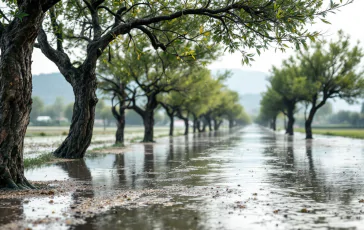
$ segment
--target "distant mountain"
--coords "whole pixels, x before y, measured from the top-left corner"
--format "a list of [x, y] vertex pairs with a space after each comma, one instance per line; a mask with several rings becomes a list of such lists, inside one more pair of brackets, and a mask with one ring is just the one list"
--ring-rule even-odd
[[71, 86], [60, 73], [50, 73], [52, 74], [47, 74], [33, 75], [33, 96], [38, 96], [43, 100], [46, 105], [53, 104], [57, 96], [58, 97], [63, 97], [66, 104], [70, 103], [74, 101], [74, 97], [73, 90]]
[[258, 115], [259, 113], [260, 105], [260, 101], [262, 97], [261, 94], [244, 94], [240, 96], [240, 101], [242, 105], [243, 105], [246, 112], [250, 115]]
[[[241, 104], [243, 105], [246, 112], [251, 115], [258, 115], [259, 111], [261, 97], [261, 93], [265, 91], [267, 87], [268, 83], [267, 78], [269, 74], [265, 72], [254, 71], [250, 71], [238, 69], [229, 69], [232, 73], [232, 77], [227, 80], [226, 84], [230, 89], [235, 91], [239, 93], [240, 97]], [[227, 69], [213, 69], [211, 74], [215, 75], [219, 72], [223, 72]]]

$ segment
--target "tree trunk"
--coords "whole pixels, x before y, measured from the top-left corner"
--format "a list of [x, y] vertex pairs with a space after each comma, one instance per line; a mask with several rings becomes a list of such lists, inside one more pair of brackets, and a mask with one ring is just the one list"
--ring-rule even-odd
[[218, 131], [223, 121], [222, 120], [220, 121], [216, 121], [218, 120], [214, 119], [214, 130], [217, 131]]
[[288, 120], [286, 133], [290, 135], [294, 135], [294, 124], [295, 120], [294, 115], [294, 107], [290, 107], [288, 108], [287, 109], [287, 114]]
[[210, 132], [212, 131], [212, 124], [211, 119], [209, 115], [206, 115], [205, 118], [207, 124]]
[[197, 127], [197, 120], [198, 119], [194, 118], [193, 123], [193, 133], [196, 133]]
[[173, 136], [174, 130], [174, 116], [173, 115], [169, 115], [170, 121], [170, 123], [169, 136]]
[[118, 117], [117, 122], [117, 129], [115, 137], [116, 137], [115, 144], [119, 144], [123, 145], [124, 143], [124, 139], [125, 121], [125, 109], [120, 109], [119, 119]]
[[271, 129], [274, 131], [276, 131], [276, 123], [277, 117], [276, 116], [272, 118], [271, 123]]
[[188, 135], [189, 131], [189, 119], [184, 119], [185, 129], [184, 135]]
[[[126, 110], [125, 106], [125, 102], [124, 98], [122, 99], [118, 98], [119, 102], [119, 112], [117, 112], [116, 107], [113, 102], [113, 98], [112, 101], [112, 110], [111, 110], [114, 117], [116, 119], [117, 129], [115, 136], [115, 144], [119, 144], [123, 145], [124, 143], [124, 138], [125, 120], [125, 110]], [[121, 84], [121, 91], [125, 92], [124, 91], [124, 84]]]
[[144, 129], [144, 137], [142, 142], [154, 142], [153, 137], [154, 137], [153, 133], [154, 125], [154, 110], [146, 110], [143, 117]]
[[231, 119], [229, 119], [229, 129], [232, 129], [234, 126], [234, 121]]
[[311, 108], [309, 115], [305, 122], [305, 127], [306, 139], [313, 139], [312, 130], [312, 124], [314, 117], [314, 116], [317, 111], [317, 110], [313, 105], [313, 108]]
[[71, 83], [75, 96], [75, 101], [73, 111], [72, 121], [69, 133], [67, 137], [58, 149], [54, 153], [55, 157], [71, 159], [83, 158], [87, 149], [91, 142], [95, 115], [95, 110], [97, 101], [96, 92], [97, 87], [95, 70], [96, 66], [92, 64], [82, 68], [76, 69], [70, 73], [72, 74], [64, 77], [71, 79]]
[[21, 19], [16, 18], [6, 26], [0, 25], [0, 47], [1, 51], [0, 62], [0, 188], [23, 189], [34, 188], [26, 179], [24, 175], [23, 155], [24, 139], [31, 109], [32, 79], [31, 69], [33, 46], [43, 20], [45, 11], [53, 4], [46, 5], [47, 1], [17, 1], [20, 12], [25, 12], [29, 14]]

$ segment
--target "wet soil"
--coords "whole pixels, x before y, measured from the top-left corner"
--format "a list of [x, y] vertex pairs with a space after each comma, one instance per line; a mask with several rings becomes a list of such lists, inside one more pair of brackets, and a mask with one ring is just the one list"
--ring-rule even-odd
[[187, 137], [162, 138], [153, 144], [134, 144], [123, 150], [121, 154], [106, 153], [89, 157], [84, 160], [61, 162], [26, 171], [27, 178], [48, 185], [43, 191], [53, 191], [26, 195], [0, 195], [0, 229], [7, 229], [152, 229], [364, 229], [364, 145], [363, 141], [349, 138], [318, 136], [313, 140], [305, 140], [303, 135], [297, 135], [293, 138], [271, 132], [257, 126], [250, 126], [240, 130], [191, 135]]

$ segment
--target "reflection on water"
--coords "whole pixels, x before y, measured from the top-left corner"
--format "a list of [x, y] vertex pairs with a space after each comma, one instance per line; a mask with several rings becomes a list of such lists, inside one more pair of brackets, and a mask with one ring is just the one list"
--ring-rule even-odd
[[[85, 224], [76, 226], [75, 229], [236, 229], [310, 229], [314, 228], [333, 229], [364, 229], [363, 213], [364, 205], [358, 201], [364, 198], [364, 174], [362, 167], [364, 160], [364, 146], [362, 141], [345, 138], [320, 136], [316, 139], [305, 141], [304, 136], [298, 135], [293, 138], [271, 132], [256, 126], [250, 126], [238, 132], [229, 131], [194, 135], [172, 138], [164, 138], [153, 144], [138, 144], [130, 146], [123, 155], [105, 155], [78, 161], [59, 162], [51, 166], [27, 171], [26, 176], [32, 180], [74, 180], [86, 185], [91, 185], [91, 189], [81, 190], [60, 198], [58, 209], [63, 209], [78, 203], [83, 197], [92, 198], [102, 197], [107, 194], [112, 196], [112, 191], [125, 190], [143, 191], [147, 189], [159, 189], [165, 192], [159, 196], [169, 198], [173, 204], [150, 205], [142, 208], [125, 209], [120, 208], [87, 220]], [[35, 218], [46, 215], [48, 198], [38, 199], [25, 202], [17, 199], [1, 200], [0, 213], [0, 224], [5, 224], [13, 220], [24, 218]], [[172, 188], [189, 188], [175, 192], [168, 192]], [[36, 205], [44, 206], [43, 210], [33, 209]], [[62, 210], [53, 210], [55, 217]], [[16, 207], [9, 210], [8, 206]]]

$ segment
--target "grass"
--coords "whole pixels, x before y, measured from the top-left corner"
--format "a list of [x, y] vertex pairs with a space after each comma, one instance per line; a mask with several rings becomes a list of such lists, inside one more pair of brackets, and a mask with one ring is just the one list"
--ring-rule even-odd
[[[69, 126], [29, 126], [26, 133], [26, 137], [47, 136], [65, 136], [68, 134], [69, 130]], [[93, 131], [93, 135], [114, 135], [116, 131], [116, 127], [107, 127], [104, 131], [104, 127], [94, 127]], [[125, 130], [125, 134], [136, 133], [141, 133], [141, 135], [144, 131], [144, 130], [143, 126], [134, 126], [130, 127], [126, 127]], [[168, 133], [169, 129], [169, 127], [160, 127], [158, 126], [154, 128], [156, 133], [159, 132]], [[181, 130], [184, 128], [176, 128]]]
[[[313, 128], [313, 131], [312, 129], [313, 134], [319, 134], [333, 136], [337, 136], [348, 137], [353, 138], [364, 139], [364, 129], [359, 129], [347, 128], [349, 129], [341, 128], [334, 129], [330, 128]], [[295, 131], [303, 133], [305, 132], [304, 128], [296, 128]]]
[[46, 163], [48, 163], [54, 161], [56, 159], [53, 155], [52, 153], [45, 153], [33, 158], [28, 158], [24, 159], [24, 168], [33, 168], [38, 167]]

